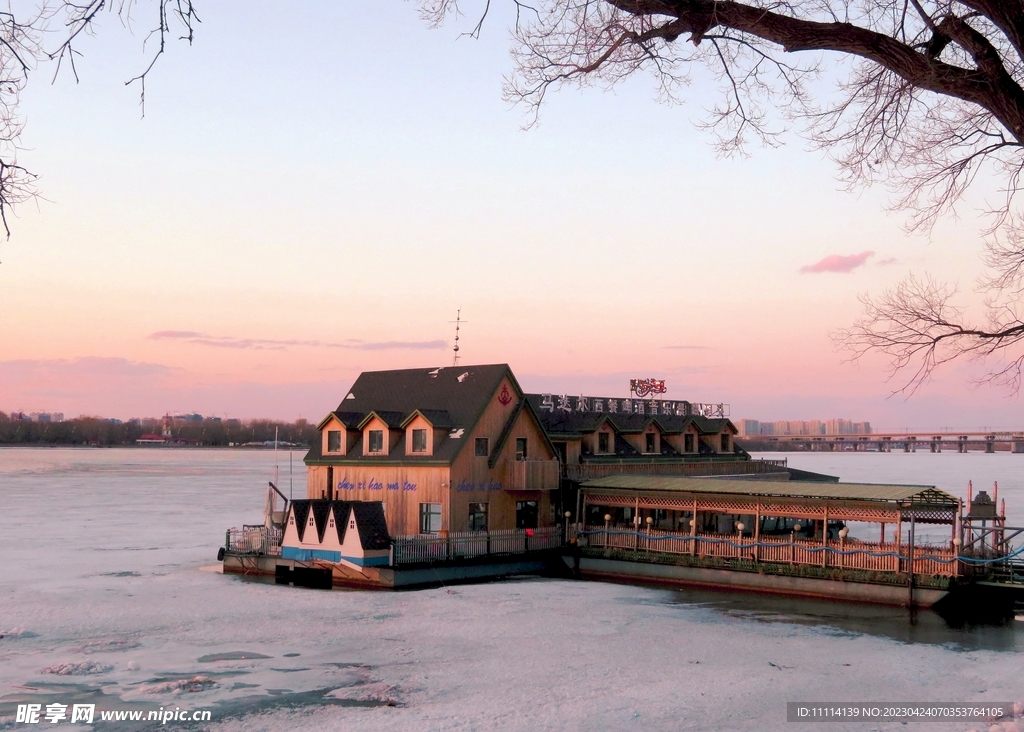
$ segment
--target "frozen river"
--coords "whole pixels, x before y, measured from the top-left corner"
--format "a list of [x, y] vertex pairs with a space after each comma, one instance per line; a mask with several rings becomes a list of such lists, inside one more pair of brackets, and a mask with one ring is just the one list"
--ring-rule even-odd
[[[933, 613], [920, 612], [913, 623], [902, 610], [730, 594], [529, 578], [504, 582], [398, 593], [303, 590], [217, 574], [215, 556], [227, 527], [260, 522], [264, 491], [274, 460], [272, 452], [139, 449], [0, 449], [0, 499], [4, 519], [0, 581], [0, 729], [63, 729], [68, 723], [28, 725], [15, 722], [17, 703], [89, 703], [116, 710], [210, 710], [212, 721], [196, 725], [169, 721], [164, 728], [227, 730], [844, 730], [982, 730], [988, 725], [911, 723], [818, 725], [786, 723], [786, 701], [914, 702], [1011, 701], [1024, 699], [1024, 621], [1005, 627], [950, 629]], [[1024, 455], [788, 454], [792, 466], [839, 475], [846, 481], [927, 483], [963, 495], [968, 478], [987, 490], [997, 478], [1011, 517], [1024, 521]], [[144, 723], [95, 721], [93, 729], [145, 729]], [[295, 453], [295, 496], [305, 493], [301, 453]], [[281, 453], [281, 485], [288, 492], [288, 453]]]

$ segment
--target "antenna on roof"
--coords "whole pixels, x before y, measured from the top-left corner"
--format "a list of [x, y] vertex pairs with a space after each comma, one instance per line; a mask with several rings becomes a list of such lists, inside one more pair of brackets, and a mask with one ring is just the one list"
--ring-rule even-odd
[[457, 317], [456, 321], [450, 321], [448, 322], [456, 324], [454, 344], [453, 350], [454, 354], [453, 361], [453, 367], [457, 367], [459, 360], [459, 332], [461, 323], [465, 323], [469, 321], [461, 321], [461, 307], [457, 311]]

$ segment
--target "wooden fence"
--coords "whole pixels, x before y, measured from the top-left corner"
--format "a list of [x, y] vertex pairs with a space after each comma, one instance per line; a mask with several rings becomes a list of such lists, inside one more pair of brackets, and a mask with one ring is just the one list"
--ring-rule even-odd
[[[585, 533], [589, 546], [640, 552], [692, 555], [702, 557], [716, 557], [749, 561], [889, 572], [908, 572], [908, 545], [885, 544], [840, 540], [821, 541], [780, 536], [760, 537], [756, 542], [754, 538], [705, 533], [688, 536], [655, 530], [635, 531], [629, 528], [588, 527]], [[947, 545], [915, 545], [914, 550], [914, 574], [954, 577], [960, 573], [954, 549]]]
[[561, 527], [549, 527], [529, 530], [514, 529], [485, 532], [451, 532], [444, 536], [440, 535], [396, 537], [392, 539], [392, 561], [394, 566], [419, 563], [457, 560], [482, 556], [513, 555], [561, 547], [565, 529]]

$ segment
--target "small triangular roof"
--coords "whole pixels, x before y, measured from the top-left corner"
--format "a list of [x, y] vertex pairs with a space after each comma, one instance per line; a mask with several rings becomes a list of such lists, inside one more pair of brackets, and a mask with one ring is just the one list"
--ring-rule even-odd
[[403, 425], [402, 412], [386, 410], [372, 410], [364, 416], [357, 426], [358, 429], [363, 429], [372, 419], [377, 418], [386, 424], [391, 429], [400, 429]]
[[436, 429], [451, 429], [454, 425], [451, 415], [446, 410], [430, 409], [416, 409], [402, 420], [400, 427], [404, 430], [417, 416], [421, 416]]
[[351, 508], [355, 518], [361, 546], [365, 550], [380, 550], [389, 548], [391, 543], [383, 507], [380, 502], [352, 502]]
[[316, 428], [320, 431], [332, 418], [336, 418], [346, 429], [357, 429], [360, 422], [364, 415], [361, 413], [342, 411], [335, 411], [330, 413], [318, 423]]

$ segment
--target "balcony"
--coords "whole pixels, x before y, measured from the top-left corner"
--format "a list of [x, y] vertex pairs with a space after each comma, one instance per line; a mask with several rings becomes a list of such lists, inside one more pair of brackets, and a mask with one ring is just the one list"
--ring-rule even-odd
[[559, 487], [559, 462], [555, 460], [519, 460], [506, 463], [504, 486], [505, 490], [520, 491], [535, 491], [554, 490]]

